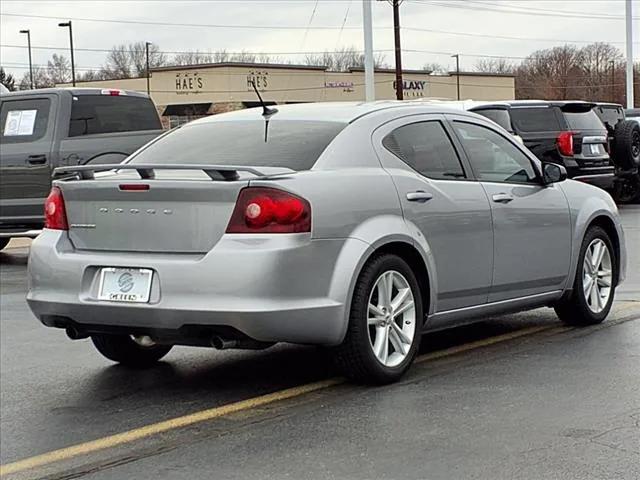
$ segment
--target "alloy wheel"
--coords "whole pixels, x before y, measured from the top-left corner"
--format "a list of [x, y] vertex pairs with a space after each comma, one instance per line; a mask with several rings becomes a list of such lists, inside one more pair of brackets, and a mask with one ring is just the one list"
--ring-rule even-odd
[[588, 308], [594, 313], [600, 313], [607, 306], [611, 293], [612, 281], [613, 277], [612, 272], [612, 264], [611, 255], [608, 247], [602, 239], [596, 238], [591, 242], [586, 250], [583, 265], [583, 289], [584, 295]]
[[369, 298], [367, 318], [368, 322], [369, 338], [373, 352], [380, 363], [387, 367], [394, 367], [400, 364], [409, 354], [415, 337], [416, 321], [415, 303], [413, 293], [409, 284], [403, 275], [396, 271], [389, 270], [381, 274], [376, 281]]

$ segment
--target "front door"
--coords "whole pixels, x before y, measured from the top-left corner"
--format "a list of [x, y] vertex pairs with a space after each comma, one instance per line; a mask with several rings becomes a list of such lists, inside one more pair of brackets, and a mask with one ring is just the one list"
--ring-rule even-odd
[[489, 301], [493, 302], [563, 289], [569, 272], [571, 255], [571, 223], [568, 204], [559, 184], [544, 186], [534, 160], [506, 134], [489, 127], [452, 118], [451, 124], [465, 151], [475, 175], [486, 192], [491, 206], [494, 234], [494, 271]]
[[491, 283], [493, 256], [493, 236], [489, 203], [481, 185], [471, 179], [458, 154], [442, 116], [426, 115], [396, 120], [381, 127], [374, 133], [374, 143], [384, 168], [391, 174], [397, 189], [405, 219], [423, 235], [430, 248], [436, 268], [433, 277], [436, 283], [437, 300], [433, 313], [486, 303]]
[[2, 99], [0, 110], [0, 142], [1, 146], [0, 159], [0, 226], [8, 224], [37, 224], [42, 222], [44, 201], [49, 192], [51, 184], [51, 165], [50, 161], [56, 96], [44, 95], [42, 97], [10, 98]]

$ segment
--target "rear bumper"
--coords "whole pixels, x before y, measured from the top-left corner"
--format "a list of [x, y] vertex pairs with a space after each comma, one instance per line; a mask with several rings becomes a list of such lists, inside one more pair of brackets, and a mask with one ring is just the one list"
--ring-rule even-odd
[[[369, 247], [366, 243], [355, 239], [312, 240], [308, 234], [284, 235], [224, 236], [211, 252], [205, 255], [76, 251], [65, 233], [46, 229], [32, 244], [29, 261], [29, 288], [27, 300], [32, 312], [47, 326], [64, 326], [65, 321], [94, 330], [100, 327], [152, 331], [156, 329], [177, 332], [186, 327], [230, 327], [253, 339], [265, 342], [287, 342], [331, 345], [339, 343], [345, 334], [352, 278], [360, 260]], [[147, 268], [154, 270], [149, 304], [127, 304], [97, 300], [98, 273], [103, 266]]]

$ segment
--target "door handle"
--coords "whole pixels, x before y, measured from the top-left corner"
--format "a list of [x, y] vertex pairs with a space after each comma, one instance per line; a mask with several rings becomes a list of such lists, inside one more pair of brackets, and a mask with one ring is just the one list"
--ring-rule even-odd
[[421, 191], [413, 191], [415, 192], [410, 192], [406, 194], [406, 197], [408, 201], [423, 203], [433, 198], [433, 195], [427, 192]]
[[31, 155], [27, 157], [27, 163], [31, 165], [43, 165], [46, 163], [47, 159], [46, 160], [46, 155], [42, 154], [40, 155]]
[[510, 195], [505, 193], [497, 193], [499, 194], [495, 194], [492, 196], [492, 200], [497, 203], [508, 203], [515, 199]]

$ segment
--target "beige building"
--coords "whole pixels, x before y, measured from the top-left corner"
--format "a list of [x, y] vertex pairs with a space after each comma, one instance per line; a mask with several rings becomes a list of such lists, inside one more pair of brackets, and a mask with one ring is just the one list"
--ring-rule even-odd
[[[271, 64], [218, 63], [187, 66], [173, 66], [152, 69], [149, 81], [150, 93], [166, 125], [173, 126], [195, 117], [243, 108], [256, 106], [258, 100], [252, 86], [254, 81], [265, 102], [280, 104], [291, 103], [335, 101], [363, 101], [365, 94], [363, 69], [354, 68], [347, 72], [332, 72], [323, 67]], [[513, 76], [461, 72], [459, 77], [453, 72], [445, 75], [433, 74], [423, 70], [404, 70], [403, 75], [404, 99], [427, 98], [456, 99], [459, 79], [460, 98], [478, 100], [501, 100], [514, 99], [515, 87]], [[78, 83], [79, 87], [116, 88], [147, 92], [147, 78], [83, 82]], [[390, 69], [377, 69], [375, 73], [376, 99], [395, 99], [395, 71]]]

